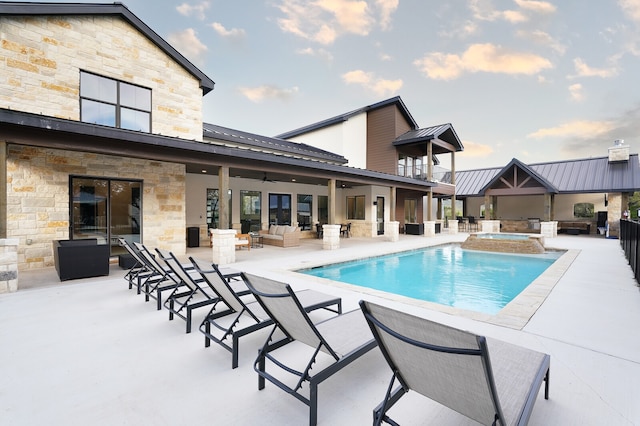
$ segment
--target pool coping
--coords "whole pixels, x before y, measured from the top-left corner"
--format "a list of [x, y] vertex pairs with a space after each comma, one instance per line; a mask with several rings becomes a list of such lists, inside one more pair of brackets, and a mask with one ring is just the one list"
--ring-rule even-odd
[[[522, 330], [544, 302], [555, 286], [582, 250], [576, 249], [549, 249], [554, 250], [566, 251], [561, 256], [519, 294], [495, 315], [453, 307], [369, 288], [305, 274], [306, 279], [316, 280], [320, 283], [382, 298], [423, 308], [441, 312], [518, 330]], [[313, 265], [307, 264], [302, 267], [292, 268], [287, 272], [301, 274], [297, 270], [310, 268], [332, 264], [337, 262], [313, 262]], [[349, 259], [344, 261], [364, 260], [375, 256], [364, 256], [360, 258]], [[408, 250], [401, 250], [396, 253]]]

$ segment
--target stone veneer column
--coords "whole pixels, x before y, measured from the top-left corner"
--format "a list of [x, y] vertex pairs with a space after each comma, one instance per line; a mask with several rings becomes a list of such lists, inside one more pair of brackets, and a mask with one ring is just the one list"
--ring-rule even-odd
[[483, 220], [482, 223], [482, 232], [491, 233], [496, 233], [500, 232], [500, 221], [498, 220]]
[[557, 236], [557, 221], [548, 221], [544, 222], [541, 222], [541, 225], [540, 234], [544, 237], [552, 238]]
[[212, 232], [213, 237], [212, 258], [212, 263], [219, 265], [225, 265], [235, 262], [235, 242], [236, 232], [235, 230], [221, 229], [213, 229]]
[[425, 221], [424, 224], [424, 236], [427, 237], [432, 237], [436, 235], [435, 228], [436, 221]]
[[394, 242], [399, 241], [399, 222], [397, 221], [390, 221], [384, 223], [384, 233], [386, 237], [387, 235], [388, 241]]
[[458, 232], [458, 220], [454, 219], [450, 219], [449, 221], [448, 219], [449, 233], [450, 234], [457, 234]]
[[19, 242], [19, 239], [0, 239], [0, 293], [16, 292], [18, 288], [18, 257], [17, 250]]
[[340, 231], [341, 225], [332, 225], [326, 224], [322, 226], [323, 230], [323, 249], [328, 250], [340, 249]]

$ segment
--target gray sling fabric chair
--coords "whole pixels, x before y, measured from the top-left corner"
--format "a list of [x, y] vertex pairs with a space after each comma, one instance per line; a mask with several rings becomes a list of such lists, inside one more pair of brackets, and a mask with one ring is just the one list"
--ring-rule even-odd
[[134, 281], [136, 282], [137, 292], [139, 295], [141, 292], [141, 286], [142, 282], [148, 275], [154, 273], [147, 266], [136, 249], [135, 249], [123, 238], [118, 238], [118, 244], [126, 250], [133, 258], [135, 262], [128, 270], [124, 277], [128, 282], [129, 289], [132, 289]]
[[166, 291], [173, 291], [177, 286], [181, 285], [180, 281], [172, 271], [167, 267], [162, 265], [150, 251], [142, 243], [134, 242], [134, 246], [141, 259], [145, 264], [147, 268], [150, 272], [144, 276], [139, 284], [145, 294], [145, 302], [152, 298], [156, 300], [157, 310], [162, 310], [162, 293]]
[[[247, 284], [261, 305], [274, 321], [275, 325], [264, 345], [259, 351], [254, 367], [259, 376], [259, 389], [265, 388], [265, 378], [310, 407], [309, 423], [314, 426], [317, 422], [317, 407], [318, 385], [375, 347], [376, 343], [360, 311], [356, 309], [314, 324], [305, 311], [300, 301], [289, 285], [245, 273]], [[295, 340], [307, 345], [315, 350], [302, 371], [298, 371], [276, 358], [275, 351]], [[280, 368], [282, 374], [290, 374], [297, 383], [291, 387], [266, 371], [267, 360]], [[321, 351], [333, 360], [329, 365], [323, 368], [314, 373], [312, 369]], [[273, 341], [277, 330], [282, 331], [286, 336], [282, 339]], [[306, 382], [309, 387], [308, 397], [301, 392], [302, 387]]]
[[[272, 320], [253, 296], [252, 299], [242, 298], [235, 292], [228, 281], [216, 266], [198, 259], [190, 258], [197, 271], [201, 273], [205, 280], [217, 294], [227, 308], [219, 310], [215, 306], [204, 319], [199, 329], [205, 336], [205, 347], [209, 347], [211, 339], [232, 353], [232, 368], [238, 368], [239, 344], [239, 338], [273, 324]], [[302, 305], [307, 312], [323, 308], [339, 314], [342, 312], [341, 298], [310, 290], [301, 290], [296, 293]], [[218, 332], [214, 334], [216, 328]]]
[[[177, 277], [180, 281], [181, 286], [175, 289], [169, 296], [163, 305], [169, 310], [169, 319], [172, 321], [175, 315], [186, 321], [186, 333], [191, 333], [192, 315], [193, 310], [211, 305], [215, 308], [216, 304], [220, 301], [220, 298], [210, 286], [202, 286], [207, 283], [202, 276], [191, 265], [186, 267], [180, 263], [173, 253], [165, 250], [156, 249], [160, 257]], [[242, 281], [232, 281], [233, 291], [239, 294], [249, 294], [249, 290]]]
[[[550, 359], [549, 355], [497, 340], [490, 339], [365, 301], [361, 301], [360, 306], [380, 348], [393, 373], [384, 401], [374, 409], [374, 424], [386, 423], [397, 425], [386, 413], [404, 394], [412, 390], [485, 425], [527, 425], [542, 383], [545, 380], [545, 399], [548, 399]], [[396, 380], [399, 386], [393, 389]]]

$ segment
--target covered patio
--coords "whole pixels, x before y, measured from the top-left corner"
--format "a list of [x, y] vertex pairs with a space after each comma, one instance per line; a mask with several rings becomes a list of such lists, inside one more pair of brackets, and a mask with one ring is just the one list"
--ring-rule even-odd
[[[215, 345], [205, 349], [202, 333], [185, 334], [182, 324], [168, 321], [166, 311], [160, 311], [127, 288], [123, 270], [112, 264], [110, 276], [59, 283], [53, 268], [20, 273], [20, 291], [0, 295], [0, 401], [2, 424], [97, 425], [130, 424], [248, 424], [306, 425], [309, 413], [304, 405], [272, 386], [258, 392], [256, 374], [251, 367], [257, 350], [268, 334], [267, 330], [246, 337], [239, 367], [232, 371], [228, 353]], [[325, 284], [294, 273], [290, 270], [323, 261], [331, 262], [464, 240], [466, 233], [454, 235], [441, 234], [431, 238], [403, 235], [397, 243], [358, 237], [345, 239], [339, 250], [321, 250], [321, 240], [304, 240], [300, 247], [285, 249], [274, 247], [239, 252], [234, 268], [291, 283], [294, 289], [312, 288], [342, 297], [344, 310], [354, 309], [363, 298], [424, 317], [550, 354], [551, 358], [550, 400], [544, 401], [541, 391], [529, 424], [598, 425], [604, 424], [631, 425], [640, 424], [640, 331], [640, 291], [617, 240], [591, 236], [560, 236], [547, 240], [547, 246], [580, 251], [547, 298], [524, 326], [512, 328], [476, 319], [463, 312], [455, 315], [428, 304], [414, 303], [399, 297], [375, 295], [338, 283]], [[391, 373], [378, 350], [374, 350], [323, 384], [320, 389], [319, 424], [370, 424], [373, 410], [384, 394]], [[428, 424], [457, 425], [474, 423], [431, 401], [410, 393], [392, 413], [401, 424]], [[193, 248], [186, 254], [205, 259], [212, 255], [209, 248]]]

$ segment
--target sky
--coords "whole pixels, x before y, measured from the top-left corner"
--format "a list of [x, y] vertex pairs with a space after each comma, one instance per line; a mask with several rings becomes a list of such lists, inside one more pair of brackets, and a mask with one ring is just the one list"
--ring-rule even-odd
[[[203, 98], [203, 121], [265, 136], [273, 136], [400, 95], [419, 127], [451, 123], [465, 149], [455, 157], [457, 170], [504, 166], [514, 158], [528, 164], [550, 161], [606, 156], [615, 139], [623, 139], [633, 153], [640, 152], [640, 0], [451, 0], [446, 2], [431, 0], [192, 0], [121, 0], [137, 16], [214, 81], [215, 89]], [[440, 159], [446, 167], [449, 155]]]

